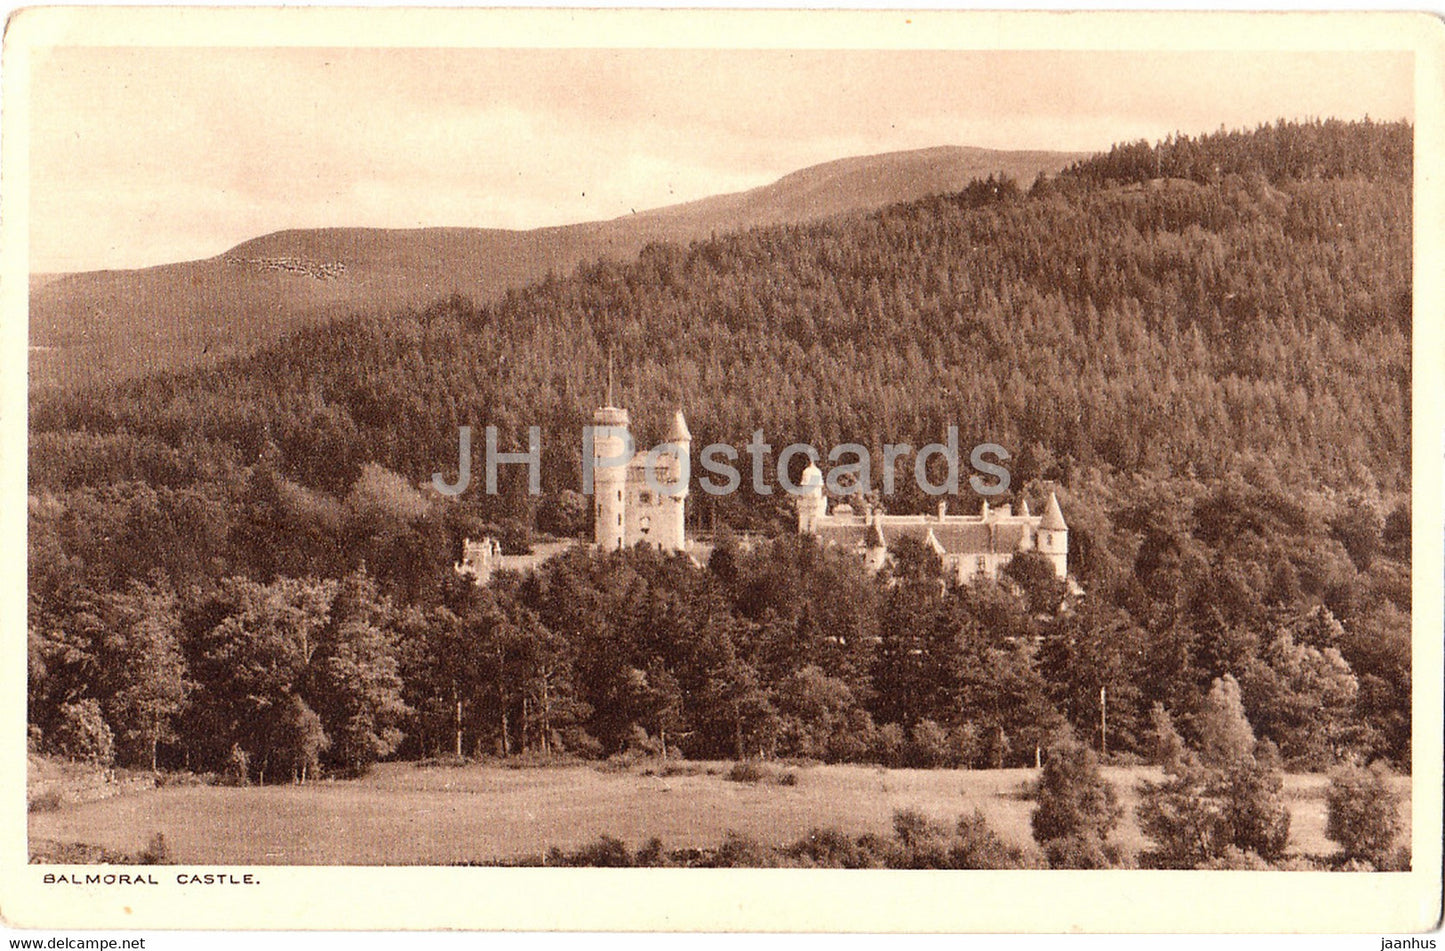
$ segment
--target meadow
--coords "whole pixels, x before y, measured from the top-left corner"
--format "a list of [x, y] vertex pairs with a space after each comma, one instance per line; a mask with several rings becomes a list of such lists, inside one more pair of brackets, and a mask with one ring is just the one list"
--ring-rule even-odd
[[[424, 766], [401, 762], [383, 764], [361, 779], [259, 787], [169, 786], [29, 815], [31, 855], [52, 855], [56, 844], [78, 843], [136, 855], [156, 833], [164, 833], [173, 862], [190, 864], [440, 865], [508, 860], [540, 855], [550, 847], [575, 848], [606, 834], [635, 848], [655, 836], [669, 849], [714, 847], [733, 831], [770, 846], [792, 843], [815, 827], [831, 827], [853, 834], [888, 832], [895, 810], [912, 809], [948, 822], [979, 809], [1002, 839], [1021, 846], [1030, 845], [1029, 819], [1034, 805], [1024, 795], [1037, 770], [917, 770], [848, 765], [780, 767], [761, 783], [729, 781], [729, 763], [686, 763], [664, 776], [655, 768], [608, 769], [590, 765], [515, 768], [502, 765]], [[1325, 775], [1289, 774], [1284, 785], [1292, 816], [1290, 850], [1298, 854], [1324, 855], [1336, 848], [1325, 836]], [[1115, 838], [1127, 853], [1148, 847], [1133, 821], [1137, 781], [1160, 776], [1153, 767], [1106, 767], [1103, 774], [1116, 786], [1127, 811]], [[1399, 779], [1408, 838], [1409, 778]], [[789, 772], [798, 777], [792, 786], [776, 781]]]

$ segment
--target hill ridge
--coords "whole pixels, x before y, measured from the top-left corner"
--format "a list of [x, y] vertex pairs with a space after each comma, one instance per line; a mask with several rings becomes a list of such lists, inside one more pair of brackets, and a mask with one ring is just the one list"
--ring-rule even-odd
[[[250, 238], [213, 257], [138, 268], [82, 272], [31, 285], [31, 386], [72, 386], [180, 368], [220, 356], [243, 353], [286, 332], [346, 314], [375, 313], [421, 307], [452, 292], [483, 301], [600, 258], [628, 260], [650, 243], [688, 241], [759, 226], [806, 223], [962, 189], [969, 181], [999, 172], [1027, 182], [1040, 171], [1058, 172], [1078, 153], [999, 151], [962, 146], [937, 146], [868, 156], [850, 156], [791, 172], [768, 185], [612, 218], [522, 230], [451, 225], [398, 228], [333, 226], [283, 229]], [[254, 266], [237, 268], [238, 258]]]

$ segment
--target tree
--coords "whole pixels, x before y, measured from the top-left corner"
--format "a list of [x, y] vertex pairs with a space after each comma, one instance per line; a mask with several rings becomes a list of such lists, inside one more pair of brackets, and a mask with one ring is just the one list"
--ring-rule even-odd
[[715, 734], [730, 735], [732, 756], [740, 760], [755, 755], [771, 752], [775, 744], [780, 723], [775, 708], [761, 687], [756, 670], [747, 663], [734, 659], [729, 663], [710, 672], [701, 704], [711, 720]]
[[1187, 752], [1184, 742], [1174, 725], [1171, 717], [1162, 703], [1155, 703], [1151, 711], [1152, 759], [1154, 764], [1162, 767], [1167, 771], [1176, 771]]
[[1148, 858], [1154, 866], [1166, 868], [1200, 868], [1226, 859], [1233, 849], [1273, 863], [1283, 857], [1288, 841], [1290, 814], [1282, 796], [1283, 777], [1276, 767], [1257, 761], [1251, 750], [1241, 750], [1244, 737], [1254, 735], [1237, 702], [1237, 684], [1232, 690], [1224, 680], [1216, 681], [1200, 728], [1205, 741], [1210, 743], [1211, 757], [1204, 757], [1188, 750], [1167, 767], [1163, 782], [1142, 781], [1139, 785], [1140, 801], [1135, 813], [1140, 828], [1158, 847]]
[[1352, 765], [1341, 767], [1332, 774], [1327, 794], [1327, 818], [1326, 835], [1340, 845], [1341, 857], [1347, 862], [1359, 861], [1370, 863], [1375, 869], [1385, 869], [1390, 859], [1390, 851], [1401, 830], [1399, 812], [1400, 798], [1391, 785], [1392, 776], [1382, 764], [1368, 770]]
[[1067, 592], [1067, 585], [1057, 576], [1051, 561], [1044, 555], [1032, 551], [1019, 554], [1012, 558], [1004, 569], [1003, 574], [1018, 585], [1023, 593], [1030, 612], [1037, 615], [1051, 616], [1057, 612]]
[[918, 721], [913, 727], [909, 735], [908, 756], [914, 766], [924, 768], [930, 768], [946, 764], [950, 756], [947, 732], [935, 721], [927, 717]]
[[1032, 834], [1048, 855], [1052, 867], [1099, 868], [1117, 864], [1119, 855], [1108, 839], [1123, 814], [1114, 787], [1103, 779], [1094, 753], [1089, 747], [1067, 738], [1056, 742], [1049, 749], [1040, 780], [1036, 807], [1031, 818]]
[[1217, 768], [1228, 768], [1243, 758], [1251, 757], [1255, 744], [1254, 732], [1244, 711], [1239, 684], [1231, 674], [1215, 680], [1198, 717], [1199, 747], [1200, 756], [1206, 765]]
[[1257, 656], [1249, 659], [1241, 673], [1241, 688], [1261, 733], [1274, 739], [1283, 757], [1298, 768], [1318, 770], [1330, 767], [1351, 752], [1359, 752], [1366, 735], [1355, 710], [1359, 682], [1335, 646], [1316, 647], [1299, 643], [1287, 628], [1270, 637]]
[[1358, 497], [1354, 497], [1331, 519], [1331, 528], [1334, 535], [1345, 547], [1351, 559], [1361, 571], [1368, 571], [1380, 549], [1384, 526], [1381, 518], [1372, 505]]
[[574, 489], [564, 488], [555, 494], [547, 496], [537, 507], [537, 527], [540, 531], [559, 537], [587, 537], [591, 535], [591, 505], [587, 497]]
[[181, 625], [177, 598], [168, 587], [132, 582], [126, 591], [108, 598], [107, 623], [108, 632], [102, 653], [110, 720], [115, 726], [121, 746], [131, 761], [147, 763], [153, 772], [158, 768], [158, 747], [177, 738], [172, 722], [181, 711], [192, 686], [180, 644]]
[[1276, 861], [1283, 857], [1287, 845], [1291, 817], [1282, 795], [1283, 778], [1279, 770], [1255, 761], [1252, 756], [1238, 762], [1210, 787], [1209, 793], [1223, 801], [1223, 817], [1229, 843], [1242, 850], [1256, 854], [1268, 861]]
[[1189, 869], [1199, 868], [1223, 855], [1231, 845], [1223, 816], [1223, 804], [1208, 794], [1213, 776], [1195, 761], [1184, 765], [1176, 771], [1167, 774], [1163, 782], [1142, 781], [1139, 785], [1139, 804], [1136, 809], [1136, 820], [1141, 831], [1155, 843], [1156, 850], [1140, 858], [1157, 868]]
[[846, 735], [851, 728], [850, 717], [858, 705], [847, 684], [826, 674], [817, 665], [807, 665], [784, 680], [777, 689], [775, 701], [780, 718], [780, 751], [785, 755], [828, 760], [838, 758], [840, 734]]
[[1049, 684], [1049, 692], [1078, 735], [1101, 752], [1137, 749], [1141, 732], [1139, 668], [1147, 635], [1137, 627], [1127, 613], [1092, 597], [1045, 628], [1044, 640], [1038, 655], [1039, 672]]
[[304, 693], [310, 697], [330, 742], [328, 748], [334, 762], [352, 775], [363, 772], [379, 759], [392, 754], [403, 736], [399, 726], [409, 711], [402, 697], [402, 682], [399, 675], [394, 630], [394, 612], [389, 601], [379, 595], [370, 576], [361, 570], [342, 580], [333, 599], [327, 624], [318, 633], [318, 642], [304, 681]]
[[206, 724], [206, 731], [192, 736], [218, 766], [234, 742], [243, 747], [262, 782], [278, 761], [283, 769], [304, 764], [295, 745], [295, 731], [310, 722], [293, 704], [300, 696], [315, 654], [323, 642], [336, 583], [280, 579], [267, 586], [243, 579], [228, 579], [210, 610], [221, 618], [201, 633], [196, 646], [197, 722]]
[[281, 701], [272, 726], [268, 754], [277, 768], [282, 771], [289, 771], [293, 782], [304, 784], [308, 777], [316, 771], [320, 762], [320, 756], [330, 745], [320, 717], [298, 696], [291, 694]]

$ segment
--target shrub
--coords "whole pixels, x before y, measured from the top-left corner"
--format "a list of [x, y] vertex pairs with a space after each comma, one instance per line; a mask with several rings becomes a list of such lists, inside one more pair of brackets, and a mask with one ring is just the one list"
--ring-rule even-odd
[[648, 756], [658, 756], [661, 751], [661, 744], [659, 740], [649, 735], [641, 725], [632, 724], [625, 746], [626, 750]]
[[[1044, 849], [1054, 867], [1099, 868], [1112, 864], [1108, 857], [1118, 855], [1108, 845], [1108, 839], [1122, 815], [1115, 789], [1102, 778], [1093, 750], [1073, 740], [1065, 740], [1051, 747], [1041, 775], [1037, 796], [1038, 804], [1030, 819], [1033, 837], [1041, 844], [1054, 843], [1053, 847]], [[1067, 861], [1077, 861], [1085, 864], [1069, 865]]]
[[777, 784], [783, 786], [797, 786], [799, 782], [799, 776], [797, 772], [793, 770], [788, 770], [777, 777]]
[[728, 831], [724, 841], [714, 852], [709, 863], [711, 867], [722, 868], [761, 868], [774, 867], [779, 863], [773, 850], [742, 834], [734, 831]]
[[62, 807], [64, 800], [59, 790], [50, 789], [39, 793], [29, 799], [27, 805], [28, 812], [35, 813], [57, 811]]
[[873, 749], [873, 756], [881, 764], [892, 767], [901, 765], [906, 741], [903, 729], [898, 723], [889, 723], [878, 729], [875, 738]]
[[894, 841], [885, 854], [886, 865], [891, 868], [918, 869], [1011, 869], [1030, 867], [1021, 850], [1006, 843], [993, 832], [981, 812], [961, 817], [951, 830], [946, 824], [932, 820], [914, 810], [902, 810], [894, 814]]
[[1186, 748], [1183, 740], [1175, 727], [1167, 710], [1161, 703], [1156, 702], [1151, 711], [1151, 726], [1152, 752], [1154, 764], [1170, 771], [1176, 770], [1186, 755]]
[[635, 854], [633, 858], [633, 865], [639, 867], [665, 867], [671, 864], [660, 838], [654, 836], [640, 849]]
[[625, 750], [613, 754], [596, 766], [604, 772], [628, 772], [638, 765], [645, 757], [634, 750]]
[[995, 769], [1003, 768], [1009, 760], [1013, 747], [1013, 741], [1000, 724], [995, 723], [989, 726], [983, 734], [983, 739], [981, 745], [981, 761], [984, 768]]
[[1390, 850], [1401, 829], [1399, 814], [1399, 799], [1389, 784], [1389, 773], [1382, 765], [1370, 770], [1350, 766], [1338, 770], [1332, 775], [1327, 795], [1327, 820], [1326, 835], [1340, 845], [1342, 858], [1346, 861], [1364, 860], [1378, 869], [1390, 864]]
[[1201, 868], [1213, 870], [1271, 870], [1274, 866], [1254, 852], [1240, 849], [1233, 845], [1229, 845], [1221, 855], [1203, 864]]
[[813, 830], [787, 850], [788, 855], [803, 865], [824, 868], [847, 868], [851, 869], [884, 867], [883, 855], [887, 851], [875, 837], [863, 837], [856, 840], [837, 829], [828, 828]]
[[1120, 864], [1120, 855], [1115, 847], [1093, 836], [1072, 835], [1040, 842], [1050, 868], [1059, 869], [1094, 870], [1114, 868]]
[[415, 768], [455, 768], [467, 766], [472, 761], [467, 756], [447, 753], [417, 760], [414, 764]]
[[601, 742], [580, 726], [571, 725], [562, 729], [560, 733], [563, 749], [568, 752], [580, 757], [588, 759], [596, 759], [602, 755], [603, 749]]
[[1044, 766], [1037, 791], [1038, 806], [1033, 815], [1031, 825], [1035, 838], [1041, 841], [1078, 834], [1104, 839], [1114, 830], [1122, 814], [1114, 788], [1103, 779], [1094, 753], [1090, 748], [1070, 739], [1051, 746]]
[[911, 869], [945, 869], [953, 867], [950, 863], [951, 834], [947, 826], [928, 818], [916, 810], [908, 809], [895, 812], [893, 818], [893, 827], [896, 843], [892, 854], [889, 858], [889, 867]]
[[244, 786], [249, 785], [250, 781], [249, 762], [249, 754], [238, 744], [233, 744], [227, 759], [225, 774], [226, 779], [231, 785]]
[[180, 770], [176, 771], [165, 771], [155, 774], [156, 788], [175, 787], [193, 787], [215, 785], [217, 777], [210, 773], [200, 774], [187, 770]]
[[759, 764], [752, 761], [739, 761], [732, 766], [726, 776], [728, 780], [735, 782], [757, 783], [769, 777], [772, 773]]
[[956, 869], [975, 869], [998, 870], [1036, 867], [1036, 863], [1029, 860], [1021, 849], [1006, 843], [989, 827], [985, 818], [981, 812], [975, 811], [974, 815], [961, 817], [955, 825], [954, 840], [950, 848], [950, 867]]
[[1378, 867], [1382, 871], [1397, 871], [1406, 872], [1411, 871], [1412, 865], [1411, 856], [1412, 854], [1410, 844], [1404, 844], [1392, 851], [1385, 864]]
[[144, 865], [172, 864], [173, 860], [166, 838], [162, 832], [156, 832], [150, 839], [145, 849], [140, 852], [137, 859], [138, 863]]
[[603, 834], [596, 840], [581, 847], [573, 852], [566, 852], [556, 847], [549, 849], [542, 864], [557, 866], [602, 867], [632, 867], [633, 858], [625, 844], [617, 838]]
[[680, 764], [670, 763], [662, 768], [658, 775], [663, 777], [686, 776], [695, 776], [704, 773], [704, 768], [697, 764]]
[[909, 736], [909, 759], [913, 765], [924, 768], [930, 768], [946, 764], [951, 759], [947, 734], [937, 722], [931, 719], [922, 719], [915, 724]]
[[51, 731], [51, 747], [57, 754], [73, 760], [107, 767], [114, 762], [114, 737], [101, 712], [99, 704], [94, 699], [85, 699], [76, 703], [66, 704], [60, 708], [59, 721]]
[[1262, 738], [1256, 744], [1253, 751], [1253, 756], [1259, 764], [1269, 769], [1283, 769], [1284, 763], [1278, 745], [1272, 740], [1268, 738]]
[[1130, 768], [1150, 764], [1152, 760], [1132, 751], [1126, 750], [1111, 751], [1100, 757], [1100, 764], [1115, 767]]
[[602, 835], [597, 841], [583, 847], [574, 854], [570, 864], [592, 867], [631, 867], [632, 859], [625, 844], [614, 837]]

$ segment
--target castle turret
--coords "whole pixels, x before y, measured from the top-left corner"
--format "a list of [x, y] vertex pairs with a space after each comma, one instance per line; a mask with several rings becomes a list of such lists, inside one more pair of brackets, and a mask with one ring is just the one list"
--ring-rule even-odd
[[1051, 492], [1046, 508], [1038, 527], [1038, 551], [1048, 557], [1053, 565], [1057, 576], [1062, 579], [1067, 573], [1068, 530], [1055, 493]]
[[824, 492], [824, 475], [815, 463], [810, 462], [803, 472], [799, 487], [802, 491], [795, 499], [798, 516], [798, 530], [800, 534], [815, 534], [818, 520], [827, 515], [827, 502]]
[[615, 551], [623, 547], [626, 508], [625, 495], [627, 484], [627, 460], [632, 444], [629, 431], [630, 422], [627, 410], [609, 405], [598, 408], [593, 416], [594, 518], [594, 540], [602, 551]]
[[677, 483], [673, 487], [674, 491], [666, 497], [665, 504], [673, 509], [665, 522], [667, 537], [661, 539], [659, 543], [664, 550], [686, 551], [685, 505], [689, 490], [690, 472], [690, 447], [692, 439], [682, 410], [678, 409], [673, 418], [672, 424], [666, 438], [666, 442], [676, 447], [678, 462], [676, 472]]

